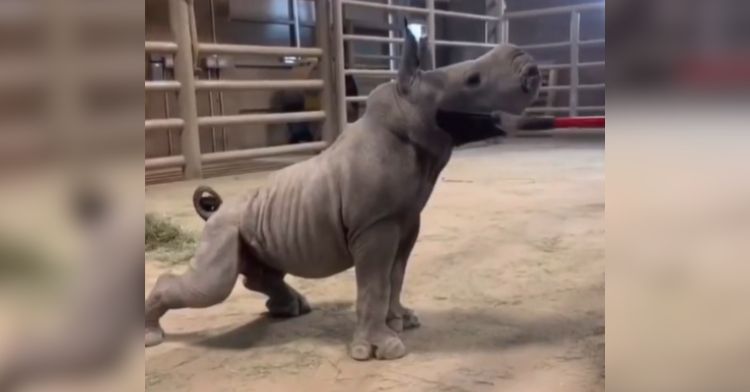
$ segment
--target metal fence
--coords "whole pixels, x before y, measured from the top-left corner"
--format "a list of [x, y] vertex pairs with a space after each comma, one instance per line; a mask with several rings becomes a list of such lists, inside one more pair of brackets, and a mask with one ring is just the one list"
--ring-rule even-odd
[[[604, 12], [604, 3], [594, 3], [534, 10], [507, 12], [504, 0], [490, 0], [487, 9], [491, 15], [467, 13], [436, 9], [434, 0], [424, 0], [425, 8], [393, 4], [391, 0], [372, 1], [352, 0], [315, 0], [315, 25], [317, 47], [301, 47], [238, 45], [196, 42], [193, 0], [168, 0], [173, 42], [145, 41], [145, 52], [160, 52], [174, 54], [175, 80], [145, 82], [146, 91], [177, 92], [180, 116], [145, 120], [146, 132], [179, 128], [182, 154], [148, 159], [145, 164], [147, 170], [182, 167], [185, 179], [203, 177], [203, 164], [209, 164], [301, 152], [317, 152], [327, 147], [345, 127], [347, 120], [347, 102], [365, 102], [366, 95], [346, 96], [346, 76], [392, 78], [396, 73], [397, 45], [403, 44], [403, 38], [395, 36], [394, 32], [400, 29], [394, 18], [396, 14], [416, 14], [425, 19], [427, 40], [435, 63], [436, 48], [440, 46], [459, 47], [492, 48], [499, 42], [508, 42], [510, 22], [519, 19], [561, 14], [570, 14], [570, 33], [567, 41], [518, 46], [524, 49], [570, 48], [570, 64], [541, 64], [540, 69], [570, 69], [570, 84], [563, 86], [543, 86], [544, 91], [568, 91], [568, 107], [534, 107], [527, 109], [528, 113], [566, 112], [577, 116], [579, 112], [604, 111], [604, 106], [579, 106], [579, 93], [583, 91], [604, 89], [604, 84], [580, 84], [579, 70], [588, 67], [604, 67], [604, 61], [592, 62], [580, 62], [580, 50], [583, 46], [604, 45], [604, 39], [581, 40], [581, 12], [593, 10]], [[194, 65], [197, 57], [205, 54], [320, 57], [321, 80], [195, 80]], [[297, 112], [226, 115], [198, 117], [196, 91], [258, 90], [259, 89], [320, 89], [322, 110]], [[208, 153], [201, 153], [198, 128], [242, 124], [307, 122], [322, 121], [323, 141]], [[345, 33], [344, 25], [347, 7], [356, 7], [378, 10], [387, 13], [388, 36]], [[486, 23], [484, 43], [435, 39], [435, 27], [437, 18], [460, 18]], [[372, 42], [388, 44], [388, 55], [360, 55], [360, 57], [377, 57], [388, 62], [387, 69], [358, 68], [355, 63], [345, 66], [345, 45], [355, 42]]]
[[[174, 54], [175, 81], [145, 81], [145, 91], [174, 91], [178, 92], [179, 118], [146, 119], [145, 124], [146, 132], [176, 128], [181, 130], [180, 135], [182, 154], [178, 155], [147, 159], [144, 166], [149, 170], [182, 166], [185, 179], [200, 178], [203, 174], [202, 165], [206, 164], [294, 153], [321, 151], [336, 137], [337, 129], [326, 120], [334, 117], [331, 111], [331, 66], [324, 54], [329, 53], [328, 43], [330, 35], [328, 31], [329, 2], [325, 0], [316, 0], [316, 32], [318, 47], [293, 47], [221, 44], [196, 42], [193, 0], [169, 0], [170, 25], [175, 42], [145, 42], [145, 52], [162, 52]], [[321, 79], [307, 80], [196, 80], [194, 74], [195, 58], [204, 54], [295, 56], [320, 58]], [[227, 115], [198, 117], [196, 91], [254, 90], [255, 89], [317, 89], [322, 91], [321, 100], [322, 110], [316, 111]], [[209, 153], [201, 154], [199, 140], [199, 127], [260, 123], [266, 124], [302, 122], [323, 121], [323, 141]]]
[[[579, 69], [589, 67], [604, 67], [604, 61], [594, 62], [580, 62], [580, 48], [584, 46], [604, 45], [605, 39], [580, 40], [581, 12], [593, 10], [604, 12], [604, 3], [595, 3], [522, 11], [507, 12], [505, 2], [501, 0], [490, 0], [487, 8], [488, 14], [477, 14], [435, 9], [435, 0], [425, 0], [425, 8], [392, 4], [392, 0], [371, 1], [355, 0], [335, 0], [334, 33], [337, 53], [336, 60], [338, 122], [341, 128], [346, 124], [347, 118], [345, 106], [347, 102], [366, 102], [367, 95], [346, 96], [344, 78], [348, 75], [364, 77], [374, 77], [391, 78], [396, 74], [395, 64], [396, 54], [395, 45], [403, 44], [403, 38], [394, 38], [393, 29], [399, 27], [393, 24], [393, 16], [397, 14], [418, 15], [426, 18], [427, 40], [435, 63], [436, 48], [440, 46], [462, 47], [491, 48], [500, 42], [509, 43], [509, 24], [515, 20], [549, 15], [570, 14], [570, 35], [566, 41], [526, 45], [519, 45], [522, 49], [533, 50], [570, 47], [570, 63], [542, 65], [542, 69], [570, 69], [570, 85], [542, 87], [542, 91], [569, 91], [569, 105], [565, 107], [537, 107], [528, 109], [526, 113], [567, 112], [572, 116], [578, 115], [580, 111], [604, 111], [604, 106], [579, 106], [579, 91], [604, 89], [605, 84], [579, 84]], [[388, 37], [345, 33], [344, 26], [347, 7], [360, 7], [383, 11], [389, 13], [388, 24], [389, 28]], [[388, 43], [390, 52], [384, 57], [390, 59], [388, 69], [370, 69], [345, 66], [344, 55], [344, 46], [352, 42], [371, 42]], [[436, 17], [469, 19], [485, 23], [487, 33], [484, 42], [472, 42], [435, 39]]]

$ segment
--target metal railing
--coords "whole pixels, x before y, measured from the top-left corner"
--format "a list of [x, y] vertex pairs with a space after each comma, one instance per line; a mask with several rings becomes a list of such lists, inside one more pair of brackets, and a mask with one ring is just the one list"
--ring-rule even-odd
[[[492, 48], [498, 43], [507, 43], [509, 38], [509, 23], [514, 20], [560, 14], [570, 14], [570, 31], [567, 41], [520, 45], [523, 49], [536, 50], [559, 48], [570, 48], [570, 62], [566, 64], [542, 64], [541, 69], [570, 69], [570, 82], [566, 85], [544, 86], [542, 91], [568, 91], [569, 103], [567, 107], [548, 106], [527, 109], [527, 113], [567, 112], [571, 115], [603, 111], [604, 106], [579, 106], [579, 92], [604, 89], [604, 83], [580, 84], [579, 69], [605, 66], [604, 61], [581, 62], [580, 47], [604, 45], [604, 39], [581, 40], [581, 12], [604, 9], [603, 2], [525, 11], [507, 12], [504, 0], [488, 0], [488, 15], [442, 10], [435, 8], [435, 0], [425, 0], [425, 8], [391, 4], [393, 0], [368, 1], [356, 0], [314, 0], [316, 16], [315, 29], [319, 47], [280, 46], [243, 45], [197, 42], [194, 34], [192, 0], [168, 0], [170, 24], [174, 41], [145, 41], [145, 51], [152, 53], [167, 53], [174, 56], [175, 80], [146, 81], [144, 87], [146, 92], [177, 93], [180, 116], [163, 118], [145, 120], [146, 132], [180, 129], [181, 155], [146, 159], [146, 169], [155, 169], [181, 167], [185, 178], [198, 178], [202, 176], [204, 164], [246, 159], [297, 152], [321, 151], [345, 128], [347, 121], [347, 102], [366, 102], [366, 95], [346, 96], [345, 77], [349, 75], [370, 78], [393, 78], [396, 74], [398, 55], [397, 46], [403, 44], [403, 38], [396, 37], [394, 32], [398, 25], [393, 17], [395, 13], [417, 14], [425, 18], [427, 38], [435, 64], [436, 47]], [[218, 79], [196, 80], [194, 72], [195, 56], [208, 54], [319, 57], [321, 79], [305, 80], [226, 80]], [[323, 121], [323, 141], [290, 145], [208, 153], [200, 153], [199, 128], [206, 127], [260, 123], [269, 124], [309, 121]], [[286, 113], [274, 113], [198, 116], [197, 91], [217, 92], [248, 90], [291, 90], [321, 90], [321, 110]], [[358, 7], [384, 11], [388, 17], [385, 25], [388, 31], [387, 36], [379, 36], [344, 33], [345, 7]], [[455, 41], [435, 38], [435, 21], [437, 17], [465, 19], [485, 23], [485, 36], [482, 42]], [[345, 66], [344, 46], [354, 42], [370, 42], [388, 44], [388, 54], [364, 54], [360, 56], [380, 63], [383, 69], [355, 65]]]
[[[562, 48], [570, 48], [570, 64], [560, 64], [542, 65], [541, 68], [552, 69], [569, 69], [571, 77], [569, 85], [544, 87], [542, 91], [569, 91], [569, 104], [567, 108], [554, 107], [538, 108], [529, 108], [528, 113], [552, 111], [557, 112], [567, 111], [571, 115], [576, 115], [580, 112], [602, 111], [604, 106], [579, 106], [578, 99], [580, 90], [596, 90], [605, 88], [605, 84], [580, 84], [579, 69], [587, 67], [604, 67], [604, 61], [580, 62], [580, 47], [585, 46], [604, 45], [605, 39], [580, 40], [580, 21], [582, 12], [596, 10], [604, 11], [604, 3], [592, 3], [513, 12], [506, 11], [505, 0], [492, 0], [488, 2], [488, 12], [492, 15], [484, 15], [435, 9], [435, 0], [427, 0], [424, 8], [391, 4], [391, 0], [380, 2], [356, 0], [335, 0], [334, 13], [334, 41], [336, 45], [336, 55], [338, 117], [339, 127], [343, 128], [347, 122], [346, 102], [366, 102], [366, 96], [345, 96], [345, 75], [375, 78], [391, 78], [396, 75], [394, 60], [398, 59], [394, 47], [403, 43], [403, 38], [394, 38], [392, 32], [392, 22], [390, 16], [388, 25], [389, 37], [344, 33], [345, 6], [367, 8], [385, 11], [389, 15], [400, 13], [423, 15], [427, 16], [427, 41], [431, 49], [434, 64], [436, 46], [491, 48], [498, 43], [509, 43], [509, 22], [519, 19], [551, 15], [570, 14], [570, 33], [567, 41], [523, 45], [518, 46], [524, 49], [531, 50]], [[488, 27], [494, 27], [495, 34], [485, 34], [485, 42], [476, 42], [441, 40], [435, 38], [435, 16], [475, 20], [485, 22]], [[389, 47], [389, 55], [378, 56], [391, 64], [387, 69], [370, 69], [353, 66], [345, 67], [344, 60], [344, 45], [355, 41], [387, 43]], [[363, 58], [378, 59], [376, 55], [369, 54], [357, 56]], [[487, 28], [488, 33], [494, 29]]]
[[[146, 159], [145, 166], [147, 170], [182, 167], [184, 178], [202, 178], [203, 164], [240, 160], [285, 154], [320, 151], [334, 140], [338, 131], [333, 124], [329, 124], [327, 120], [332, 109], [330, 83], [332, 79], [329, 58], [329, 0], [316, 0], [316, 34], [319, 47], [289, 47], [206, 43], [196, 42], [192, 32], [196, 30], [191, 26], [192, 0], [169, 0], [170, 21], [174, 42], [145, 41], [145, 51], [155, 53], [174, 53], [176, 80], [160, 81], [145, 81], [146, 92], [177, 92], [180, 118], [145, 119], [145, 131], [180, 129], [182, 155]], [[195, 56], [202, 54], [297, 56], [320, 58], [321, 79], [302, 80], [196, 80], [194, 74]], [[279, 146], [227, 151], [201, 154], [199, 141], [199, 127], [261, 123], [266, 124], [298, 122], [323, 121], [323, 141]], [[267, 113], [212, 116], [198, 117], [196, 91], [263, 90], [269, 89], [321, 90], [321, 110], [286, 113]]]
[[568, 85], [543, 87], [541, 91], [568, 91], [568, 107], [537, 107], [527, 109], [527, 113], [566, 112], [571, 116], [575, 116], [582, 112], [604, 112], [604, 106], [579, 106], [579, 91], [584, 90], [594, 90], [605, 89], [605, 84], [601, 83], [595, 84], [580, 84], [580, 68], [593, 67], [601, 67], [605, 66], [605, 61], [589, 62], [580, 62], [580, 47], [587, 46], [605, 45], [605, 39], [581, 40], [581, 13], [587, 11], [599, 11], [604, 12], [605, 6], [604, 2], [593, 3], [554, 7], [541, 9], [509, 12], [504, 13], [502, 23], [506, 41], [507, 42], [508, 25], [511, 20], [544, 16], [566, 14], [570, 15], [570, 27], [568, 41], [527, 45], [518, 45], [523, 49], [532, 50], [570, 47], [570, 63], [562, 64], [541, 65], [541, 69], [568, 69], [570, 74], [570, 80]]

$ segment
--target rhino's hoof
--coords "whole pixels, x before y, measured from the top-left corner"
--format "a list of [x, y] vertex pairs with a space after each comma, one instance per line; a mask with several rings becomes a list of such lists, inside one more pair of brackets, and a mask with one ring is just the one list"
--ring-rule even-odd
[[401, 332], [404, 330], [416, 328], [421, 325], [417, 316], [412, 310], [408, 309], [404, 309], [401, 315], [397, 316], [389, 317], [387, 323], [390, 328], [396, 332]]
[[371, 342], [364, 340], [356, 340], [350, 345], [349, 352], [350, 355], [353, 359], [363, 361], [368, 360], [374, 356], [375, 358], [383, 360], [395, 359], [403, 357], [406, 353], [406, 349], [401, 339], [396, 336], [387, 336], [375, 342]]
[[419, 327], [421, 325], [419, 319], [413, 311], [409, 310], [404, 313], [403, 318], [403, 328], [406, 329], [411, 329]]
[[267, 308], [270, 316], [274, 317], [285, 318], [295, 317], [309, 313], [311, 311], [311, 307], [302, 295], [296, 295], [291, 301], [287, 301], [284, 303], [277, 303], [269, 299], [266, 303]]
[[163, 342], [164, 338], [164, 333], [162, 329], [158, 327], [146, 327], [145, 334], [145, 347], [149, 347], [157, 345]]
[[351, 345], [349, 352], [351, 357], [356, 360], [362, 361], [371, 359], [372, 353], [372, 346], [367, 342], [356, 342]]
[[403, 331], [405, 326], [403, 317], [398, 317], [394, 318], [391, 318], [386, 321], [388, 325], [393, 331], [397, 332], [401, 332]]
[[401, 340], [397, 337], [388, 337], [382, 344], [378, 345], [375, 351], [375, 355], [377, 359], [384, 359], [382, 360], [395, 359], [400, 358], [406, 355], [406, 350], [405, 346]]

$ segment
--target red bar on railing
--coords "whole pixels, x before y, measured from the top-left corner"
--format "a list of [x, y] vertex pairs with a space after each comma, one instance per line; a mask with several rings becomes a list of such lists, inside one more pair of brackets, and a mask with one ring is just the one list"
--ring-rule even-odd
[[520, 119], [518, 123], [518, 129], [523, 130], [545, 130], [565, 128], [605, 128], [605, 117], [563, 117], [541, 116], [536, 116], [534, 117], [528, 117]]
[[605, 127], [605, 117], [601, 116], [602, 117], [563, 117], [555, 118], [554, 123], [554, 128], [601, 128]]

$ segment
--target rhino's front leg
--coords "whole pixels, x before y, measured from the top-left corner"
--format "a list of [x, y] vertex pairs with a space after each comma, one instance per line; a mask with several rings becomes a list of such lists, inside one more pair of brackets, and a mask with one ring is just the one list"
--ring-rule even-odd
[[401, 300], [401, 295], [407, 262], [418, 236], [420, 225], [419, 216], [416, 219], [405, 226], [395, 260], [391, 275], [391, 289], [390, 304], [387, 319], [387, 323], [391, 329], [397, 332], [401, 332], [405, 329], [415, 328], [420, 326], [419, 320], [414, 311], [402, 305]]
[[366, 360], [374, 356], [379, 359], [393, 359], [401, 357], [407, 352], [397, 333], [387, 326], [386, 319], [389, 310], [391, 290], [391, 273], [400, 240], [399, 226], [389, 222], [382, 222], [367, 229], [354, 238], [350, 245], [354, 259], [357, 287], [357, 302], [356, 306], [357, 320], [353, 339], [350, 345], [350, 356], [357, 360]]

